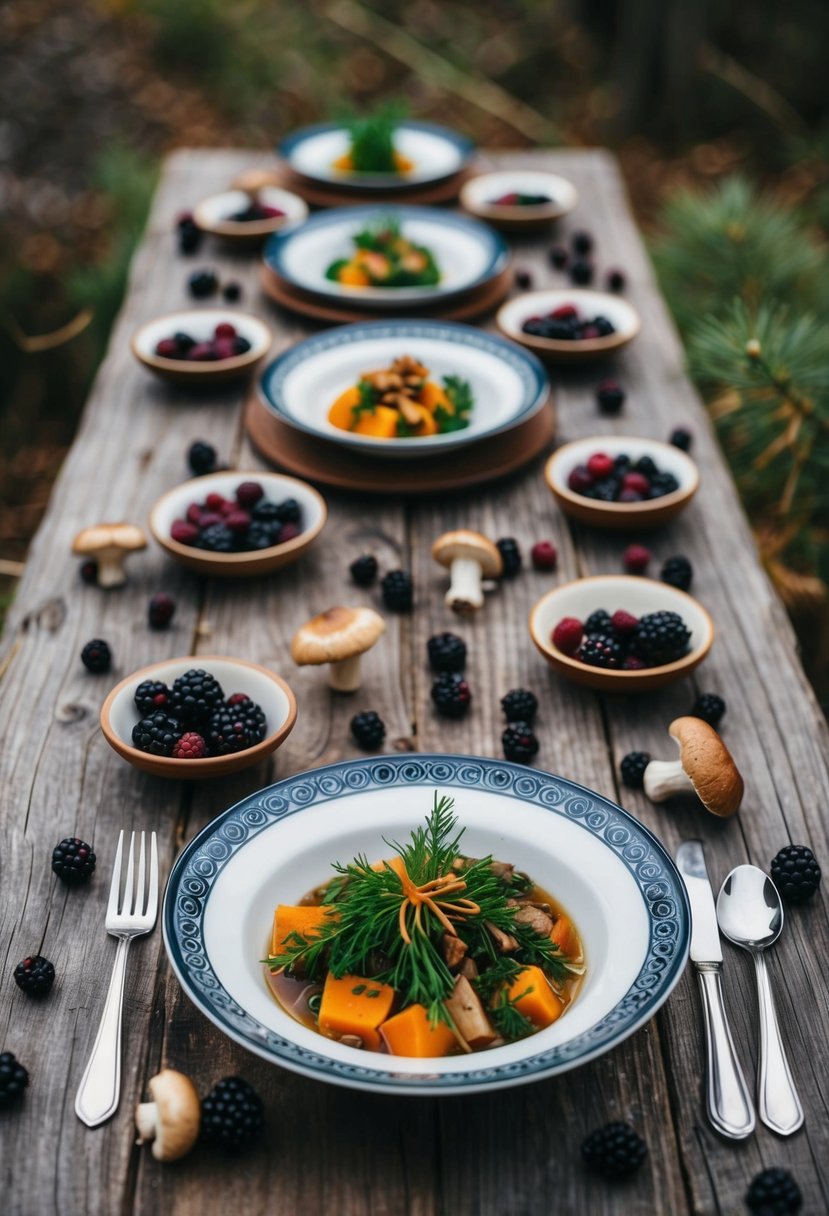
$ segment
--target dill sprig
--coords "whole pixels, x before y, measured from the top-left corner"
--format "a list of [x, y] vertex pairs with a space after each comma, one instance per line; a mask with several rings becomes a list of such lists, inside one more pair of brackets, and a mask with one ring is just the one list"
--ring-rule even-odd
[[347, 122], [350, 136], [350, 157], [354, 171], [366, 173], [398, 173], [399, 169], [395, 158], [394, 137], [396, 129], [405, 114], [401, 107], [387, 107], [373, 115], [353, 118]]

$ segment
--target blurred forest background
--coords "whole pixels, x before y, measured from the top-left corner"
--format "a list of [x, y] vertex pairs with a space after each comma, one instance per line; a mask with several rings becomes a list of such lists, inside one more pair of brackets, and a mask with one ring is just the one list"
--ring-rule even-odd
[[[725, 6], [702, 0], [420, 0], [313, 0], [298, 5], [251, 0], [7, 0], [0, 7], [0, 402], [0, 561], [22, 560], [75, 427], [122, 294], [130, 255], [140, 234], [162, 156], [175, 146], [242, 145], [267, 148], [294, 126], [399, 98], [413, 115], [454, 125], [490, 146], [610, 145], [619, 155], [638, 216], [650, 240], [662, 284], [687, 344], [691, 368], [708, 401], [753, 523], [761, 553], [799, 628], [808, 668], [825, 696], [829, 669], [826, 586], [829, 572], [829, 363], [825, 237], [829, 216], [829, 94], [826, 83], [829, 7], [824, 0], [737, 0]], [[85, 308], [93, 310], [93, 322], [74, 340], [45, 351], [31, 350], [25, 338], [61, 328]], [[748, 358], [745, 342], [757, 336], [762, 347]]]

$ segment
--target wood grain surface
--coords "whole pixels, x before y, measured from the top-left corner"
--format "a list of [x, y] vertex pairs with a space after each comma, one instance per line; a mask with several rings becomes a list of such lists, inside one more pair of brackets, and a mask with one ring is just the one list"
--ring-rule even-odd
[[[69, 549], [75, 531], [106, 518], [145, 523], [152, 501], [187, 475], [184, 452], [194, 437], [208, 438], [235, 468], [262, 467], [243, 435], [244, 386], [195, 395], [158, 383], [133, 361], [127, 340], [139, 323], [187, 303], [186, 276], [206, 265], [246, 288], [242, 306], [270, 318], [279, 352], [309, 331], [260, 296], [257, 260], [209, 243], [189, 261], [175, 253], [173, 216], [265, 158], [231, 151], [183, 151], [169, 158], [110, 347], [6, 622], [0, 690], [0, 944], [0, 1043], [31, 1070], [23, 1105], [0, 1114], [0, 1209], [9, 1216], [334, 1214], [338, 1216], [530, 1216], [547, 1212], [623, 1216], [741, 1213], [747, 1181], [764, 1165], [785, 1165], [798, 1177], [808, 1214], [829, 1209], [829, 1131], [825, 1079], [829, 1057], [829, 929], [823, 896], [791, 914], [770, 963], [784, 1032], [806, 1113], [805, 1130], [785, 1142], [763, 1129], [741, 1147], [723, 1142], [707, 1126], [700, 1107], [701, 1021], [693, 975], [687, 974], [657, 1018], [613, 1052], [572, 1074], [499, 1094], [437, 1100], [365, 1095], [312, 1082], [267, 1065], [222, 1037], [184, 998], [166, 963], [160, 930], [133, 947], [127, 980], [122, 1101], [114, 1120], [90, 1132], [73, 1115], [74, 1097], [97, 1027], [115, 946], [102, 930], [110, 869], [119, 827], [157, 829], [165, 877], [181, 844], [235, 800], [279, 777], [354, 754], [347, 721], [359, 709], [376, 708], [387, 725], [387, 748], [501, 754], [499, 697], [511, 687], [531, 687], [539, 697], [540, 765], [617, 798], [674, 849], [682, 838], [702, 836], [714, 883], [745, 859], [763, 866], [787, 842], [808, 843], [820, 858], [829, 859], [827, 731], [797, 657], [792, 630], [759, 564], [736, 493], [682, 365], [682, 351], [655, 284], [612, 157], [600, 151], [491, 154], [493, 165], [546, 168], [573, 179], [582, 199], [558, 236], [586, 226], [596, 237], [598, 267], [622, 266], [644, 327], [636, 342], [607, 366], [552, 373], [561, 441], [607, 432], [665, 438], [678, 423], [692, 427], [703, 488], [682, 519], [646, 539], [658, 563], [681, 551], [695, 564], [694, 592], [712, 613], [718, 630], [712, 654], [694, 679], [641, 699], [602, 697], [562, 682], [535, 653], [525, 626], [530, 605], [550, 586], [581, 574], [618, 571], [627, 536], [592, 532], [566, 522], [544, 485], [541, 460], [496, 488], [409, 502], [326, 491], [330, 524], [305, 559], [264, 581], [204, 582], [171, 563], [155, 545], [130, 560], [128, 587], [108, 594], [82, 584]], [[115, 680], [154, 659], [199, 652], [233, 654], [265, 664], [289, 679], [299, 702], [298, 726], [270, 762], [212, 785], [184, 788], [138, 773], [110, 751], [98, 729], [99, 706]], [[221, 1076], [238, 1072], [256, 1085], [267, 1107], [267, 1135], [250, 1155], [229, 1161], [200, 1148], [180, 1164], [163, 1167], [134, 1145], [132, 1109], [148, 1078], [163, 1065], [187, 1071], [204, 1094]], [[617, 784], [618, 760], [632, 747], [671, 756], [666, 724], [689, 708], [698, 690], [719, 691], [729, 703], [722, 733], [748, 779], [745, 806], [736, 820], [718, 822], [693, 805], [655, 807]], [[354, 698], [333, 697], [314, 668], [293, 669], [287, 647], [298, 623], [334, 602], [379, 603], [378, 593], [350, 586], [346, 564], [361, 551], [373, 550], [383, 569], [410, 568], [417, 584], [414, 614], [389, 617], [389, 644], [367, 655], [363, 690]], [[492, 594], [476, 620], [458, 624], [444, 609], [445, 573], [429, 558], [433, 537], [456, 524], [516, 537], [525, 552], [539, 538], [552, 538], [561, 555], [555, 575], [524, 572]], [[425, 641], [444, 627], [459, 631], [469, 643], [473, 708], [467, 719], [449, 724], [431, 712]], [[630, 1120], [649, 1143], [647, 1165], [628, 1183], [613, 1188], [586, 1175], [578, 1145], [592, 1127], [615, 1117]], [[726, 996], [743, 1065], [752, 1073], [758, 1043], [750, 960], [726, 946]], [[68, 890], [50, 874], [50, 849], [70, 833], [95, 842], [100, 869], [87, 889]], [[59, 976], [50, 999], [36, 1004], [17, 990], [10, 974], [17, 960], [35, 951], [54, 960]], [[565, 282], [546, 260], [550, 238], [514, 242], [515, 266], [531, 271], [536, 288]], [[594, 385], [607, 373], [619, 377], [629, 397], [615, 421], [597, 415]], [[111, 642], [116, 666], [109, 676], [91, 676], [79, 664], [80, 647], [95, 635]], [[169, 632], [149, 631], [146, 599], [159, 588], [174, 594], [179, 610]]]

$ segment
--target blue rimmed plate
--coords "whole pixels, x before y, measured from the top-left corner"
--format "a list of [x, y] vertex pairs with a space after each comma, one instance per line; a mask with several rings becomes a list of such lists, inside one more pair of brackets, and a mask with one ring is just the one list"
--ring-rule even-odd
[[399, 191], [442, 181], [460, 172], [468, 164], [474, 149], [473, 141], [456, 131], [436, 124], [405, 120], [397, 125], [394, 138], [395, 150], [411, 162], [411, 169], [404, 173], [355, 173], [336, 168], [335, 162], [349, 151], [350, 142], [349, 129], [341, 123], [323, 123], [302, 128], [283, 139], [278, 148], [279, 154], [294, 173], [311, 181], [364, 191], [368, 189]]
[[[549, 397], [549, 381], [539, 359], [504, 339], [464, 324], [426, 320], [396, 320], [359, 323], [338, 327], [300, 342], [267, 366], [259, 381], [260, 396], [267, 409], [292, 427], [328, 441], [368, 454], [392, 458], [411, 458], [462, 447], [524, 423], [542, 407]], [[385, 439], [342, 430], [327, 421], [331, 403], [369, 370], [385, 367], [404, 353], [417, 358], [430, 369], [430, 378], [440, 383], [445, 376], [459, 376], [470, 384], [474, 397], [469, 426], [463, 430], [421, 437]]]
[[[686, 965], [691, 918], [682, 880], [662, 844], [632, 816], [598, 794], [548, 773], [496, 760], [446, 755], [389, 756], [341, 762], [288, 778], [246, 798], [212, 822], [185, 848], [173, 867], [164, 900], [163, 933], [171, 963], [186, 993], [201, 1011], [232, 1039], [265, 1059], [312, 1078], [359, 1089], [406, 1094], [466, 1093], [519, 1084], [568, 1071], [610, 1050], [648, 1021], [668, 997]], [[330, 876], [332, 860], [349, 861], [357, 852], [378, 858], [389, 853], [383, 838], [403, 838], [426, 817], [436, 790], [453, 795], [466, 853], [512, 861], [558, 898], [574, 919], [584, 944], [587, 971], [576, 999], [556, 1024], [519, 1042], [469, 1056], [421, 1060], [360, 1051], [327, 1039], [294, 1021], [270, 995], [260, 961], [267, 952], [274, 905], [294, 901]]]
[[[411, 306], [422, 306], [452, 298], [482, 286], [503, 271], [509, 263], [509, 248], [501, 236], [479, 220], [429, 207], [379, 205], [343, 207], [317, 213], [302, 224], [272, 235], [263, 250], [265, 265], [290, 287], [311, 293], [320, 300], [347, 302], [362, 308], [385, 310]], [[326, 270], [337, 260], [349, 257], [355, 250], [353, 239], [364, 228], [380, 221], [398, 223], [404, 237], [431, 250], [441, 276], [437, 285], [395, 287], [351, 286], [326, 279]]]

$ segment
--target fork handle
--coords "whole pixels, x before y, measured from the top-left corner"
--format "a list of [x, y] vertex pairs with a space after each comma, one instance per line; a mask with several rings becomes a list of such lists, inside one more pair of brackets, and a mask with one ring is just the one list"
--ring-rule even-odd
[[105, 1004], [94, 1046], [76, 1097], [75, 1110], [78, 1117], [89, 1127], [99, 1126], [114, 1114], [119, 1104], [121, 1072], [121, 1051], [120, 1047], [122, 1015], [127, 956], [131, 938], [120, 936]]

